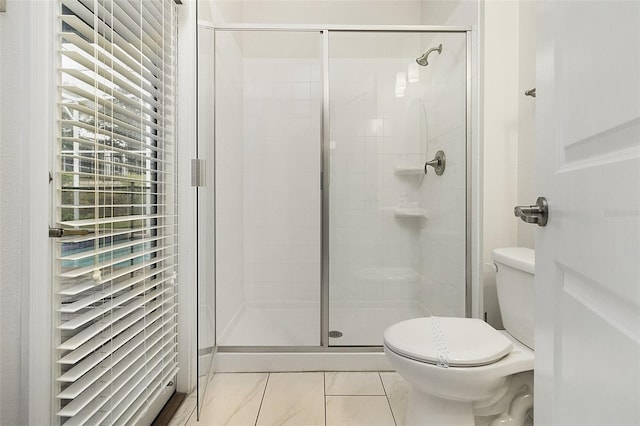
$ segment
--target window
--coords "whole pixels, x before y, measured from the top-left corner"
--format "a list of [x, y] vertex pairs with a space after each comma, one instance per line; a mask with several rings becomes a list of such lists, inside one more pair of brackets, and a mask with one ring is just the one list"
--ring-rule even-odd
[[175, 116], [176, 13], [173, 0], [60, 0], [59, 112], [57, 220], [65, 233], [56, 246], [56, 357], [57, 416], [63, 424], [135, 424], [165, 389], [177, 372], [177, 215]]

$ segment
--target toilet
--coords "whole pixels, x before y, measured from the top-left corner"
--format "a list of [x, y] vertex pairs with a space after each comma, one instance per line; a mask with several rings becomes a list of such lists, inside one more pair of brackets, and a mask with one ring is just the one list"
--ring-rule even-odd
[[501, 248], [493, 251], [492, 257], [497, 267], [496, 281], [499, 304], [505, 330], [498, 331], [482, 320], [470, 318], [428, 317], [411, 319], [393, 325], [384, 332], [384, 351], [391, 365], [411, 385], [405, 425], [411, 426], [524, 425], [533, 403], [534, 332], [534, 250], [526, 248]]

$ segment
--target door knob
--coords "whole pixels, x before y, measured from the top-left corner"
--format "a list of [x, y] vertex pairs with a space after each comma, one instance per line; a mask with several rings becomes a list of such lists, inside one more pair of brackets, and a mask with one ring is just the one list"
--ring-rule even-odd
[[546, 226], [548, 219], [548, 204], [546, 198], [542, 197], [538, 197], [535, 205], [525, 206], [516, 206], [514, 209], [514, 215], [521, 218], [524, 222], [538, 224], [538, 226]]

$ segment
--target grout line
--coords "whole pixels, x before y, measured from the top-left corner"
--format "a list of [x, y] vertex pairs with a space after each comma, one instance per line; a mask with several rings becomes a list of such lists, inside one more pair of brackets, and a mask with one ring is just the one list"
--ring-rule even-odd
[[381, 376], [380, 372], [377, 372], [379, 378], [382, 384], [383, 389], [385, 393], [385, 397], [386, 395], [388, 399], [388, 394], [383, 380]]
[[386, 394], [333, 394], [329, 395], [325, 394], [325, 397], [375, 397], [386, 397]]
[[264, 400], [266, 393], [267, 388], [270, 376], [271, 373], [268, 373], [266, 382], [264, 387], [263, 394], [261, 399], [259, 408], [257, 413], [256, 418], [254, 425], [255, 426], [257, 426], [257, 424], [261, 410]]
[[390, 410], [392, 415], [393, 420], [395, 425], [398, 426], [398, 423], [395, 417], [395, 414], [392, 407], [390, 402], [388, 393], [383, 380], [380, 374], [380, 372], [378, 372], [378, 375], [382, 383], [383, 388], [385, 392], [385, 396]]

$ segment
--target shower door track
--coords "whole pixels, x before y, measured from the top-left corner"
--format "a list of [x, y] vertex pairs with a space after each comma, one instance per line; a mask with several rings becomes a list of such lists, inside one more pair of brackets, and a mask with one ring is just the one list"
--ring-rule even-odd
[[280, 31], [303, 32], [323, 32], [327, 31], [344, 32], [417, 32], [428, 33], [437, 32], [462, 33], [469, 32], [473, 29], [468, 26], [442, 26], [420, 25], [318, 25], [312, 24], [308, 25], [304, 24], [297, 25], [269, 24], [216, 24], [206, 21], [200, 20], [197, 26], [214, 30], [239, 31]]
[[[216, 352], [225, 353], [368, 353], [383, 352], [383, 346], [330, 346], [329, 341], [329, 185], [329, 58], [329, 32], [424, 33], [466, 33], [466, 143], [465, 147], [466, 161], [466, 187], [465, 202], [466, 208], [465, 233], [466, 237], [465, 258], [465, 317], [472, 317], [472, 307], [471, 266], [472, 262], [471, 247], [472, 224], [471, 219], [471, 164], [471, 88], [472, 65], [471, 46], [471, 26], [395, 25], [329, 25], [301, 24], [297, 25], [271, 24], [216, 24], [199, 19], [198, 27], [209, 29], [215, 31], [258, 31], [313, 32], [321, 34], [322, 54], [321, 62], [322, 66], [321, 76], [322, 90], [321, 127], [321, 254], [320, 346], [219, 346], [216, 338]], [[217, 110], [214, 97], [213, 119], [215, 128]], [[216, 216], [214, 211], [214, 235], [216, 235]], [[214, 159], [216, 146], [214, 139]], [[216, 261], [214, 257], [214, 271]], [[214, 91], [216, 83], [214, 78]]]

